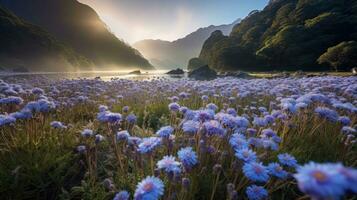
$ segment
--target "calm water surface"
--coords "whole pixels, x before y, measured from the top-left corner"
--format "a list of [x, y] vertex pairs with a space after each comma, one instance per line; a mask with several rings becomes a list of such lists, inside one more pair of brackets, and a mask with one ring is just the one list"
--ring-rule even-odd
[[0, 78], [10, 78], [21, 77], [25, 78], [29, 76], [44, 76], [53, 79], [92, 79], [100, 77], [101, 80], [108, 81], [118, 79], [144, 80], [151, 80], [163, 78], [168, 79], [174, 79], [187, 77], [187, 75], [169, 75], [165, 74], [169, 70], [155, 70], [153, 71], [141, 71], [141, 75], [131, 74], [129, 75], [130, 71], [93, 71], [71, 72], [38, 72], [16, 73], [0, 73]]

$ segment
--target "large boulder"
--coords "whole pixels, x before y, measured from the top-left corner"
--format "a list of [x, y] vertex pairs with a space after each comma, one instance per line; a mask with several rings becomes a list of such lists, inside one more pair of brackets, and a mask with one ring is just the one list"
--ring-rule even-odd
[[217, 76], [217, 72], [212, 69], [207, 65], [206, 65], [204, 66], [203, 66], [190, 72], [189, 71], [188, 77], [191, 78], [198, 80], [211, 80], [216, 78]]
[[172, 70], [166, 73], [166, 74], [173, 75], [180, 75], [185, 73], [182, 69], [178, 68], [173, 70]]
[[357, 75], [357, 67], [353, 67], [355, 68], [351, 68], [353, 69], [351, 70], [353, 75]]
[[231, 77], [240, 78], [247, 79], [252, 78], [254, 77], [249, 74], [245, 72], [239, 71], [227, 71], [229, 72], [224, 72], [221, 74], [220, 75], [220, 76], [225, 77]]
[[141, 71], [140, 70], [136, 70], [128, 73], [131, 75], [141, 75]]

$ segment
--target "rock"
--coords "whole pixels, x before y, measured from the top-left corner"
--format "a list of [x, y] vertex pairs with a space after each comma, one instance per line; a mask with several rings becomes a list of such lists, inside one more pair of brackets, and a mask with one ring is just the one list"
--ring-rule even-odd
[[353, 69], [351, 70], [353, 75], [357, 75], [357, 67], [353, 67], [355, 68], [351, 68]]
[[252, 76], [245, 72], [239, 71], [232, 72], [230, 70], [229, 72], [225, 72], [219, 75], [225, 77], [231, 76], [232, 77], [247, 79], [249, 78], [253, 78]]
[[286, 72], [284, 71], [279, 73], [273, 74], [272, 78], [287, 78], [291, 76], [292, 75], [288, 72]]
[[315, 77], [318, 75], [312, 74], [307, 74], [306, 77], [310, 78]]
[[295, 77], [302, 77], [306, 76], [306, 73], [300, 70], [296, 71], [293, 75]]
[[140, 70], [136, 70], [131, 72], [128, 74], [137, 75], [141, 75], [141, 71]]
[[182, 69], [178, 68], [173, 70], [172, 70], [166, 73], [166, 74], [173, 75], [180, 75], [185, 73]]
[[213, 70], [207, 65], [200, 67], [199, 68], [194, 70], [190, 72], [189, 71], [188, 77], [191, 78], [198, 80], [208, 80], [215, 79], [217, 76], [217, 72]]

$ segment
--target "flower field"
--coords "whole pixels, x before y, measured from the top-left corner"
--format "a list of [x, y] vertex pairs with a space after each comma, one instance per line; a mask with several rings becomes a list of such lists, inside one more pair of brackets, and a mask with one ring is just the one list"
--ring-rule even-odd
[[346, 77], [330, 76], [303, 78], [250, 79], [220, 78], [209, 81], [197, 81], [185, 79], [170, 80], [162, 78], [146, 81], [120, 79], [108, 81], [98, 79], [54, 80], [39, 76], [25, 78], [8, 77], [0, 81], [0, 199], [113, 199], [117, 200], [194, 199], [247, 199], [251, 200], [270, 199], [355, 199], [357, 191], [357, 150], [356, 146], [357, 104], [357, 77]]

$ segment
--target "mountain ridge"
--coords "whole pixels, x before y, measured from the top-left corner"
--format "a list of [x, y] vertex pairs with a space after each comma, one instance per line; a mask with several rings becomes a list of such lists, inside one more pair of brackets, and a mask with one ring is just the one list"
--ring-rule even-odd
[[92, 61], [99, 69], [120, 69], [121, 67], [130, 68], [153, 69], [152, 65], [135, 49], [116, 37], [108, 28], [93, 8], [76, 0], [33, 0], [29, 1], [25, 0], [0, 0], [0, 4], [13, 12], [20, 17], [33, 24], [40, 26], [49, 32], [61, 41], [69, 45], [75, 50]]
[[218, 29], [223, 31], [223, 33], [228, 35], [235, 24], [239, 23], [240, 19], [238, 19], [230, 24], [225, 24], [216, 26], [212, 25], [205, 27], [200, 28], [182, 38], [173, 41], [169, 41], [158, 39], [147, 39], [139, 41], [132, 45], [139, 50], [145, 57], [149, 59], [151, 63], [159, 68], [168, 69], [174, 69], [178, 67], [182, 68], [186, 68], [189, 59], [194, 56], [198, 56], [204, 41], [206, 39], [209, 37], [210, 33]]
[[[57, 71], [57, 67], [60, 65], [62, 69], [70, 70], [72, 71], [84, 69], [89, 71], [94, 65], [84, 57], [80, 55], [70, 47], [62, 43], [52, 36], [51, 34], [37, 26], [31, 24], [18, 17], [6, 9], [0, 6], [0, 66], [1, 70], [16, 71], [26, 71], [30, 70], [33, 71], [46, 69], [48, 71]], [[57, 63], [54, 66], [53, 63]]]

